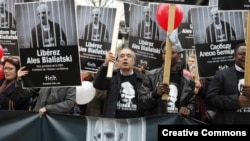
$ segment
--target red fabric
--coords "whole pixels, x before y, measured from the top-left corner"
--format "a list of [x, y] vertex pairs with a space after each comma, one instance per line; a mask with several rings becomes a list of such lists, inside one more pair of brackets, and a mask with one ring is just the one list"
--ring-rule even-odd
[[183, 69], [183, 74], [186, 76], [191, 77], [189, 78], [193, 79], [193, 76], [191, 72], [185, 69]]

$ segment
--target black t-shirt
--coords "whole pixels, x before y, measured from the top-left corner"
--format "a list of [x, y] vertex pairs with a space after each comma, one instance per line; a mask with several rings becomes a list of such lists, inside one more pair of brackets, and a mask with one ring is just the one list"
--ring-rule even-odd
[[136, 88], [135, 79], [135, 74], [127, 76], [121, 76], [121, 85], [120, 94], [117, 102], [116, 109], [116, 117], [119, 118], [130, 118], [141, 117], [142, 115], [140, 109], [138, 112], [138, 100], [137, 98], [138, 96]]

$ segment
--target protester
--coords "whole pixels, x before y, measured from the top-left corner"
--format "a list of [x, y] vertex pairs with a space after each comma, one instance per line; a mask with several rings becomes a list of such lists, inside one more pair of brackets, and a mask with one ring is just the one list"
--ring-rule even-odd
[[106, 90], [100, 90], [96, 89], [96, 92], [94, 97], [93, 100], [92, 100], [88, 103], [87, 104], [85, 115], [87, 116], [91, 116], [102, 117], [103, 115], [103, 108], [106, 97]]
[[[106, 97], [106, 91], [95, 89], [95, 94], [93, 99], [87, 103], [83, 105], [78, 105], [81, 111], [81, 115], [90, 116], [94, 116], [99, 117], [103, 115], [103, 104]], [[82, 81], [90, 81], [92, 84], [95, 76], [95, 73], [86, 71], [83, 71], [82, 74]]]
[[138, 95], [137, 90], [141, 84], [144, 76], [140, 73], [136, 72], [133, 68], [135, 64], [136, 58], [135, 53], [131, 49], [127, 48], [123, 48], [118, 52], [117, 59], [117, 63], [118, 69], [115, 69], [112, 74], [112, 78], [106, 78], [108, 67], [108, 62], [115, 62], [115, 55], [110, 51], [106, 54], [105, 61], [97, 73], [93, 84], [96, 89], [102, 90], [106, 90], [106, 97], [104, 107], [104, 117], [115, 118], [128, 118], [141, 117], [142, 113], [138, 106]]
[[22, 88], [22, 77], [25, 77], [29, 72], [27, 71], [25, 65], [18, 70], [17, 75], [17, 79], [15, 83], [15, 86], [22, 96], [27, 97], [31, 96], [37, 98], [37, 100], [33, 109], [33, 111], [37, 111], [40, 115], [44, 115], [46, 113], [54, 113], [69, 114], [72, 109], [74, 106], [75, 101], [76, 97], [76, 87], [52, 87], [32, 88], [26, 89]]
[[[144, 109], [147, 116], [159, 115], [163, 114], [172, 113], [179, 113], [179, 115], [183, 117], [194, 116], [195, 112], [194, 85], [194, 81], [190, 78], [183, 74], [183, 70], [179, 63], [183, 49], [178, 46], [172, 46], [172, 53], [171, 68], [170, 79], [169, 83], [163, 83], [164, 64], [162, 67], [151, 70], [147, 72], [143, 81], [142, 85], [139, 90], [139, 104], [143, 111]], [[172, 101], [169, 99], [174, 97], [177, 101], [170, 107], [168, 107], [169, 103]], [[168, 99], [163, 101], [161, 98], [163, 94], [169, 94]], [[164, 61], [165, 57], [165, 47], [164, 47], [162, 56]]]
[[15, 87], [15, 81], [17, 77], [17, 72], [20, 67], [20, 61], [19, 57], [14, 56], [10, 56], [8, 57], [4, 57], [3, 63], [4, 79], [3, 77], [0, 81], [0, 110], [10, 110], [8, 111], [17, 110], [29, 110], [30, 102], [31, 97], [25, 97], [25, 98], [21, 96]]
[[205, 101], [205, 96], [207, 91], [207, 87], [204, 86], [208, 86], [204, 84], [206, 84], [206, 79], [196, 79], [196, 77], [198, 77], [196, 73], [197, 69], [196, 68], [195, 61], [194, 64], [190, 65], [190, 67], [189, 68], [195, 82], [195, 90], [194, 88], [195, 97], [196, 107], [195, 118], [201, 121], [206, 122], [207, 118], [206, 120], [206, 113], [207, 111]]
[[190, 54], [187, 59], [187, 67], [186, 65], [188, 71], [189, 70], [190, 72], [190, 67], [191, 65], [195, 65], [196, 63], [196, 58], [195, 54]]
[[206, 97], [206, 104], [210, 107], [215, 110], [215, 114], [212, 123], [215, 124], [250, 124], [248, 117], [243, 114], [250, 111], [250, 86], [244, 85], [244, 75], [245, 67], [246, 43], [241, 43], [235, 47], [235, 51], [234, 56], [235, 64], [232, 66], [223, 70], [220, 70], [216, 72], [210, 85]]

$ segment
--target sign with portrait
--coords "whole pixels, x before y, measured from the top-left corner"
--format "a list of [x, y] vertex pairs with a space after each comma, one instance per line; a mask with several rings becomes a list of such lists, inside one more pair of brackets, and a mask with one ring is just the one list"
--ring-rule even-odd
[[21, 62], [21, 66], [26, 66], [26, 68], [30, 73], [23, 78], [23, 87], [46, 87], [69, 86], [81, 86], [81, 75], [79, 63], [79, 55], [77, 37], [76, 26], [75, 5], [74, 1], [68, 0], [62, 0], [60, 1], [30, 2], [26, 3], [19, 3], [15, 5], [17, 25], [17, 33], [19, 40], [18, 45], [20, 54]]
[[233, 53], [234, 55], [234, 48], [240, 43], [244, 42], [244, 27], [245, 13], [241, 11], [236, 11], [232, 12], [226, 11], [219, 11], [217, 6], [210, 6], [208, 7], [199, 7], [191, 9], [191, 13], [194, 36], [194, 40], [199, 74], [200, 78], [212, 77], [217, 70], [221, 70], [229, 67], [234, 64]]
[[141, 67], [146, 66], [146, 69], [150, 69], [150, 70], [161, 66], [163, 62], [162, 57], [162, 47], [166, 37], [166, 32], [162, 29], [161, 29], [156, 20], [156, 13], [157, 5], [159, 4], [151, 4], [147, 6], [144, 6], [131, 4], [130, 11], [129, 22], [130, 20], [129, 46], [136, 54], [136, 67]]
[[96, 72], [97, 70], [101, 65], [104, 61], [106, 53], [110, 50], [115, 19], [116, 8], [108, 8], [89, 6], [78, 5], [77, 8], [78, 31], [79, 43], [80, 58], [81, 64], [81, 70]]

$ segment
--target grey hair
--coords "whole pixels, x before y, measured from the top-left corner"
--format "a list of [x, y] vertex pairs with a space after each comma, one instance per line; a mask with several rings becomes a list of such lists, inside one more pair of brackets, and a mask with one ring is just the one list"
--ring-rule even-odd
[[45, 8], [48, 13], [50, 11], [48, 7], [45, 3], [41, 3], [43, 4], [39, 4], [39, 6], [37, 8], [37, 12], [41, 12], [39, 11], [43, 8]]
[[125, 49], [126, 49], [130, 50], [134, 59], [136, 60], [136, 56], [134, 51], [128, 47], [125, 47], [121, 49], [118, 51], [118, 57], [119, 59], [120, 52]]

